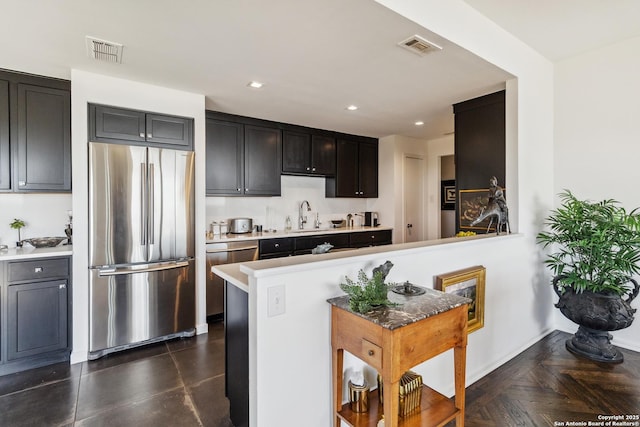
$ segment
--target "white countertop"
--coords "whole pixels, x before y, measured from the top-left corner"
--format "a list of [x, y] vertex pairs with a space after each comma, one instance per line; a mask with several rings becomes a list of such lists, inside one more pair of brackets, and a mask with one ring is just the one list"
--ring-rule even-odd
[[68, 256], [73, 255], [72, 246], [68, 245], [60, 245], [56, 247], [46, 248], [36, 248], [26, 245], [22, 248], [12, 248], [5, 251], [0, 251], [0, 261], [21, 260], [52, 257], [59, 256]]
[[288, 232], [281, 230], [257, 233], [257, 232], [238, 234], [228, 234], [221, 236], [216, 236], [212, 239], [208, 239], [206, 243], [213, 243], [233, 241], [242, 241], [289, 237], [295, 237], [343, 233], [362, 232], [375, 231], [392, 230], [392, 227], [378, 226], [362, 226], [360, 227], [350, 227], [328, 228], [315, 229], [311, 228], [300, 230], [294, 229]]

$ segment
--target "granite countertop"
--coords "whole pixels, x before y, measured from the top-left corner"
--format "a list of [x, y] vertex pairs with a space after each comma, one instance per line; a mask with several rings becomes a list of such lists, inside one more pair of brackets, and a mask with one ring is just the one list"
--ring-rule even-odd
[[60, 245], [55, 247], [45, 248], [36, 248], [26, 245], [22, 248], [11, 248], [5, 251], [0, 251], [0, 261], [22, 260], [31, 259], [52, 257], [61, 256], [69, 256], [73, 254], [72, 247], [71, 245]]
[[242, 241], [268, 239], [274, 238], [293, 237], [320, 235], [359, 232], [377, 231], [388, 230], [392, 230], [392, 227], [380, 226], [361, 226], [357, 227], [345, 227], [331, 228], [315, 229], [311, 228], [302, 230], [295, 229], [287, 232], [283, 230], [270, 231], [235, 234], [228, 234], [221, 236], [216, 236], [212, 239], [207, 239], [207, 243], [214, 243], [234, 241]]
[[456, 295], [439, 291], [433, 289], [425, 288], [425, 294], [414, 296], [407, 296], [398, 294], [390, 290], [387, 297], [390, 301], [399, 305], [387, 307], [382, 307], [376, 308], [366, 313], [360, 313], [352, 311], [349, 307], [349, 297], [346, 295], [327, 300], [330, 304], [345, 310], [381, 326], [386, 329], [393, 330], [447, 311], [465, 304], [472, 303], [470, 299]]

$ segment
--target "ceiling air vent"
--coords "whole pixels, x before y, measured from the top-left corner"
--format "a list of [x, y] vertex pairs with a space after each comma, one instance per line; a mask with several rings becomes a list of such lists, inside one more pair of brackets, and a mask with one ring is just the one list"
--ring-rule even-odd
[[441, 50], [441, 47], [417, 35], [413, 35], [407, 39], [400, 42], [398, 45], [418, 55], [423, 56], [433, 51]]
[[92, 58], [97, 60], [115, 63], [121, 63], [122, 59], [122, 55], [123, 45], [121, 44], [86, 36], [87, 49], [88, 55]]

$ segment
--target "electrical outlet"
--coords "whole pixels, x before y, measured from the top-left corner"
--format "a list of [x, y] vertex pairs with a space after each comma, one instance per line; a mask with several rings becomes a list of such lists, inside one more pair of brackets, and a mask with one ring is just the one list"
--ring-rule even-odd
[[267, 289], [268, 297], [268, 317], [272, 317], [286, 313], [285, 312], [285, 285], [277, 285], [279, 286], [274, 286]]

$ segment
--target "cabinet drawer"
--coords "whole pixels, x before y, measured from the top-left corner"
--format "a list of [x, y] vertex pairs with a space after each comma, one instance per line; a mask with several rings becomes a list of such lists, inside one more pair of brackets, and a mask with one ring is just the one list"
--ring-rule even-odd
[[69, 276], [69, 262], [68, 258], [58, 258], [54, 259], [41, 259], [26, 261], [8, 262], [8, 281], [12, 282], [30, 280], [35, 280]]
[[390, 244], [392, 239], [391, 230], [381, 230], [383, 231], [362, 232], [352, 233], [350, 239], [351, 247], [358, 247], [371, 246], [385, 244]]
[[317, 246], [325, 243], [329, 243], [336, 249], [341, 248], [345, 248], [349, 246], [349, 235], [346, 233], [326, 235], [314, 236], [296, 237], [295, 249], [296, 253], [306, 251], [311, 254], [311, 250]]
[[363, 361], [378, 370], [382, 369], [382, 348], [371, 342], [363, 338], [361, 343], [362, 347], [362, 351], [361, 356]]
[[260, 241], [260, 256], [268, 254], [284, 252], [289, 252], [293, 251], [294, 243], [292, 238], [278, 238], [274, 239], [266, 239]]

